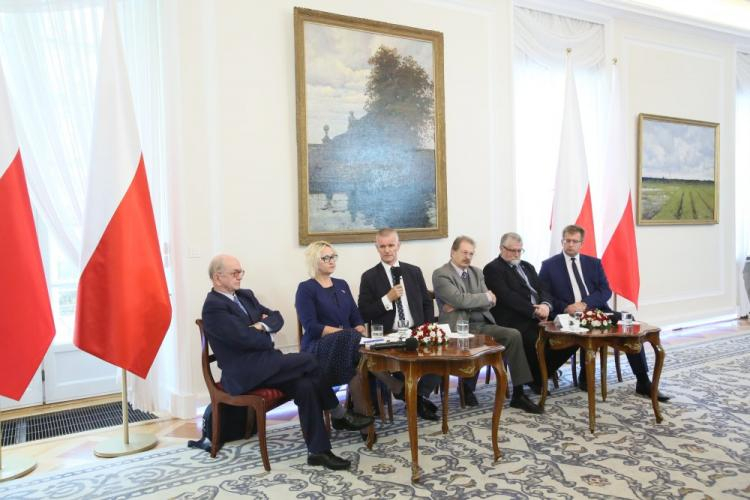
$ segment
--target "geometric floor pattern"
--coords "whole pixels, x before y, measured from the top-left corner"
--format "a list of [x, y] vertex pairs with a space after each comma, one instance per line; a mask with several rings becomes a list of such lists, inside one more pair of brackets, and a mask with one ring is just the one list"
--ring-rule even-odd
[[419, 484], [410, 482], [410, 453], [403, 406], [395, 406], [394, 424], [378, 425], [378, 442], [368, 451], [356, 434], [333, 431], [332, 444], [336, 453], [354, 461], [351, 471], [332, 471], [305, 465], [306, 450], [296, 422], [269, 429], [268, 444], [272, 472], [263, 471], [256, 439], [227, 443], [215, 460], [202, 451], [180, 447], [167, 448], [57, 472], [34, 475], [0, 485], [0, 498], [174, 498], [189, 499], [240, 498], [736, 498], [750, 498], [750, 414], [748, 407], [750, 360], [750, 333], [668, 349], [660, 388], [674, 397], [660, 408], [665, 421], [656, 425], [650, 401], [634, 394], [634, 382], [625, 362], [623, 383], [618, 383], [610, 372], [606, 402], [598, 396], [596, 433], [589, 433], [586, 397], [564, 378], [547, 400], [545, 415], [530, 415], [505, 406], [500, 425], [500, 446], [503, 456], [493, 464], [490, 436], [491, 404], [495, 384], [478, 386], [479, 407], [460, 409], [453, 393], [450, 398], [449, 433], [443, 436], [438, 423], [420, 421], [419, 436], [420, 464], [424, 470]]

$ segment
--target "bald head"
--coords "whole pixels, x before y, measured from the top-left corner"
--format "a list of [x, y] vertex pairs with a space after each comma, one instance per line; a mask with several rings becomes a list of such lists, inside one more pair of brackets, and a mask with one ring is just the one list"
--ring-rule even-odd
[[223, 254], [219, 254], [211, 259], [209, 266], [209, 276], [212, 282], [214, 290], [227, 293], [233, 293], [240, 288], [240, 284], [245, 272], [242, 268], [238, 259], [234, 256]]

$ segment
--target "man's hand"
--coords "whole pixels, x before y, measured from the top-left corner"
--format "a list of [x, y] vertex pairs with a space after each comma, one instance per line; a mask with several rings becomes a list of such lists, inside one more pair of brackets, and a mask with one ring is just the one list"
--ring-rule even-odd
[[261, 331], [265, 331], [265, 329], [262, 323], [260, 321], [253, 324], [252, 323], [251, 327]]
[[576, 312], [584, 312], [587, 308], [587, 304], [584, 302], [580, 301], [569, 305], [565, 308], [565, 312], [568, 314], [573, 314]]
[[490, 290], [489, 289], [486, 293], [487, 296], [493, 306], [497, 303], [497, 299], [494, 293]]
[[445, 303], [444, 303], [442, 307], [443, 312], [448, 313], [450, 313], [456, 310], [452, 305]]
[[366, 328], [363, 326], [365, 325], [359, 325], [355, 327], [355, 330], [359, 332], [362, 337], [366, 336]]
[[550, 310], [548, 304], [539, 304], [534, 306], [534, 314], [538, 319], [542, 320], [546, 320], [549, 316]]
[[387, 294], [388, 299], [392, 302], [394, 302], [400, 298], [404, 293], [404, 286], [400, 283], [391, 288]]

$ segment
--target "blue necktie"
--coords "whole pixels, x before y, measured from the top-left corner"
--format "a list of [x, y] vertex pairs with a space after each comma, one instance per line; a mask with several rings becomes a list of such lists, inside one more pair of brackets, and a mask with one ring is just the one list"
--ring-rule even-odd
[[246, 309], [239, 300], [238, 296], [236, 294], [234, 295], [233, 296], [233, 300], [249, 318], [250, 317], [249, 314]]
[[512, 266], [520, 277], [521, 277], [525, 285], [530, 291], [530, 296], [532, 304], [536, 305], [539, 301], [537, 292], [531, 285], [528, 278], [523, 270], [520, 265], [512, 265]]

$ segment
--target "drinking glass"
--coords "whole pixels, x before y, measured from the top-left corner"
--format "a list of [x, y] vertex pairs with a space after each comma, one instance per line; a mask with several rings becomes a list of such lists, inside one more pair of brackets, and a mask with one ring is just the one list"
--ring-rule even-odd
[[383, 337], [384, 329], [382, 324], [378, 324], [374, 323], [371, 326], [371, 338], [381, 338]]
[[628, 327], [632, 326], [633, 320], [633, 316], [631, 313], [627, 312], [622, 312], [621, 315], [621, 321], [623, 326]]
[[410, 335], [410, 330], [408, 325], [408, 321], [402, 320], [398, 320], [397, 324], [399, 337], [402, 339], [408, 338]]
[[468, 351], [470, 347], [471, 341], [472, 340], [468, 337], [461, 337], [457, 339], [458, 348], [464, 351]]
[[460, 335], [464, 336], [468, 336], [469, 332], [469, 321], [467, 320], [458, 320], [456, 323], [457, 333]]

